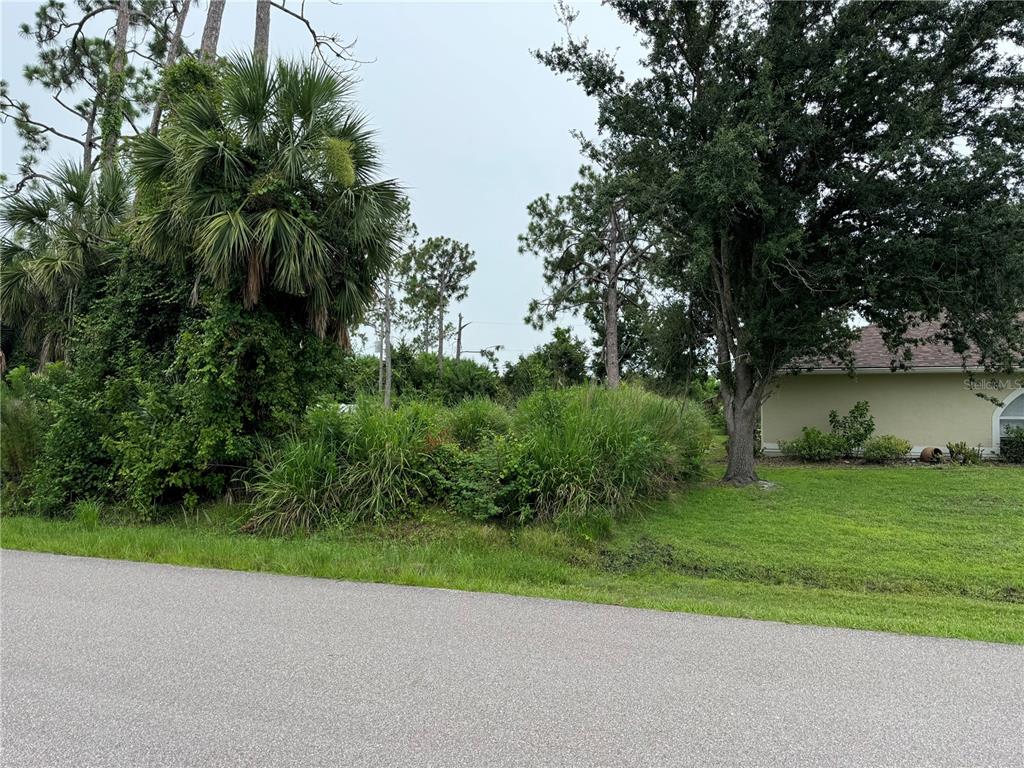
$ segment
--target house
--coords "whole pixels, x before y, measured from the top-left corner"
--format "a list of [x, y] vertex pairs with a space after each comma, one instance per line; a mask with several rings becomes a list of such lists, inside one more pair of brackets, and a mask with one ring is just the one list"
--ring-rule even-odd
[[[853, 376], [835, 360], [812, 364], [807, 372], [779, 376], [761, 412], [762, 446], [767, 455], [778, 454], [779, 443], [799, 437], [804, 426], [814, 426], [828, 431], [828, 414], [833, 409], [844, 415], [857, 401], [868, 401], [875, 423], [875, 434], [892, 434], [912, 442], [915, 456], [925, 447], [943, 447], [949, 442], [965, 441], [969, 446], [980, 446], [987, 455], [997, 454], [1000, 436], [1011, 426], [1024, 427], [1024, 369], [1012, 374], [992, 374], [977, 366], [965, 368], [963, 358], [948, 345], [932, 341], [913, 347], [913, 358], [906, 370], [893, 370], [894, 356], [886, 347], [876, 326], [867, 326], [852, 347], [855, 371]], [[937, 327], [924, 324], [907, 336], [925, 340], [933, 336]]]

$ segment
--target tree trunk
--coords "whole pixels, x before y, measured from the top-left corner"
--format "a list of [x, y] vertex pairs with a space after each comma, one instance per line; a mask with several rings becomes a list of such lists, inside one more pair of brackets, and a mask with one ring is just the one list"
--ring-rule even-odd
[[42, 374], [46, 365], [52, 361], [52, 333], [47, 333], [44, 337], [38, 356], [37, 365], [37, 372]]
[[384, 407], [390, 410], [391, 404], [392, 374], [391, 320], [391, 306], [392, 302], [391, 285], [391, 280], [389, 275], [386, 285], [384, 324]]
[[[164, 65], [164, 72], [174, 65], [181, 42], [183, 28], [190, 6], [191, 0], [182, 0], [181, 6], [178, 12], [175, 27], [168, 48]], [[155, 104], [150, 126], [150, 133], [157, 136], [162, 115], [162, 103], [165, 97], [165, 90], [161, 89]]]
[[348, 325], [344, 323], [340, 323], [337, 330], [336, 341], [340, 349], [341, 349], [345, 352], [351, 352], [352, 350], [351, 338], [349, 332]]
[[755, 466], [755, 435], [760, 402], [752, 387], [744, 386], [739, 388], [747, 391], [734, 391], [723, 387], [722, 392], [728, 439], [727, 451], [728, 455], [726, 472], [723, 481], [738, 486], [746, 485], [758, 481]]
[[438, 371], [439, 378], [443, 373], [444, 332], [444, 297], [442, 293], [438, 307], [438, 322], [439, 326], [438, 331], [437, 357]]
[[93, 162], [93, 146], [95, 138], [95, 123], [97, 115], [98, 105], [94, 98], [90, 111], [86, 126], [86, 130], [84, 142], [85, 143], [83, 155], [83, 169], [86, 171], [91, 171]]
[[119, 0], [115, 32], [114, 47], [111, 57], [109, 74], [107, 78], [104, 113], [101, 122], [101, 147], [103, 167], [112, 167], [115, 162], [123, 117], [124, 77], [126, 62], [126, 47], [131, 15], [131, 0]]
[[219, 38], [226, 0], [210, 0], [201, 42], [201, 59], [212, 59], [216, 57]]
[[253, 55], [256, 60], [263, 62], [267, 61], [269, 53], [270, 15], [270, 0], [257, 0]]
[[714, 309], [717, 361], [721, 393], [723, 400], [728, 439], [728, 459], [724, 482], [739, 486], [747, 485], [758, 480], [755, 469], [754, 436], [764, 382], [760, 381], [743, 342], [744, 330], [736, 305], [732, 287], [733, 279], [732, 270], [736, 268], [730, 233], [724, 230], [715, 234], [711, 264], [715, 286], [717, 302]]
[[605, 335], [605, 365], [607, 386], [613, 389], [618, 387], [620, 383], [620, 374], [618, 332], [618, 304], [617, 281], [611, 269], [605, 298], [604, 307]]

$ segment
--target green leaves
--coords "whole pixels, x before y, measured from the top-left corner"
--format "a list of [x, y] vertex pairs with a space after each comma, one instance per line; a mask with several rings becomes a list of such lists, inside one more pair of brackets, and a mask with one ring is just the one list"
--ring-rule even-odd
[[392, 259], [401, 193], [396, 182], [375, 180], [378, 152], [371, 133], [347, 103], [349, 83], [322, 67], [283, 61], [273, 65], [237, 57], [226, 64], [220, 88], [203, 90], [177, 104], [159, 139], [145, 138], [138, 142], [133, 155], [134, 171], [154, 203], [141, 217], [137, 237], [148, 254], [166, 258], [169, 242], [187, 259], [197, 259], [199, 270], [221, 288], [241, 292], [247, 307], [264, 301], [266, 290], [304, 301], [283, 301], [283, 306], [306, 318], [321, 337], [332, 331], [344, 340], [346, 324], [358, 318], [372, 295], [373, 282]]
[[253, 232], [241, 210], [218, 212], [207, 220], [198, 238], [199, 255], [207, 272], [219, 287], [227, 287], [256, 251]]
[[20, 343], [43, 364], [62, 355], [67, 335], [79, 306], [79, 300], [83, 287], [101, 274], [107, 261], [106, 247], [127, 210], [128, 190], [127, 182], [115, 166], [98, 175], [73, 163], [61, 163], [52, 171], [45, 186], [6, 201], [0, 211], [0, 219], [8, 233], [0, 248], [0, 316], [14, 325]]

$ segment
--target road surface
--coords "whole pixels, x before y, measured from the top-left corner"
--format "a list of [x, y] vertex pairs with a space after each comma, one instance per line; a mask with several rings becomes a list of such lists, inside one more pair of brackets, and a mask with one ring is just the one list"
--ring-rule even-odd
[[0, 659], [3, 766], [610, 766], [1024, 766], [1024, 648], [659, 612], [567, 602], [2, 551], [0, 555]]

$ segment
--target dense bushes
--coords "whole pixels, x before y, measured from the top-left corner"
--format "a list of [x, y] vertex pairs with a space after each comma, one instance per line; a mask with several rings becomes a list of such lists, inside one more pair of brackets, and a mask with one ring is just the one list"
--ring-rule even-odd
[[863, 449], [863, 459], [870, 463], [891, 463], [904, 459], [912, 448], [912, 444], [907, 440], [891, 435], [881, 435], [868, 439], [865, 443]]
[[8, 479], [20, 480], [30, 472], [42, 447], [42, 442], [52, 417], [48, 405], [53, 389], [65, 376], [66, 370], [63, 363], [56, 363], [48, 366], [48, 375], [31, 374], [26, 367], [18, 367], [9, 372], [5, 381], [0, 381], [0, 470]]
[[[343, 355], [334, 343], [321, 341], [303, 325], [286, 321], [269, 310], [244, 311], [239, 305], [211, 295], [202, 311], [174, 311], [172, 301], [154, 297], [142, 270], [140, 276], [129, 280], [113, 275], [107, 293], [80, 322], [74, 364], [68, 369], [52, 367], [31, 390], [32, 410], [47, 416], [35, 431], [31, 471], [20, 470], [34, 510], [46, 514], [66, 514], [76, 499], [93, 498], [126, 503], [145, 515], [160, 505], [184, 503], [188, 506], [222, 493], [239, 470], [252, 466], [258, 440], [277, 436], [294, 426], [314, 399], [338, 391]], [[172, 336], [147, 338], [137, 327], [148, 303], [151, 322], [161, 316], [159, 328]], [[19, 396], [11, 399], [10, 420], [26, 413]], [[4, 467], [7, 477], [18, 474]]]
[[827, 416], [831, 431], [825, 432], [815, 427], [803, 427], [801, 436], [795, 440], [779, 443], [784, 455], [812, 462], [824, 462], [859, 456], [870, 462], [888, 462], [904, 455], [910, 450], [910, 444], [904, 449], [895, 454], [896, 449], [906, 442], [890, 435], [872, 438], [875, 428], [868, 401], [858, 401], [844, 417], [832, 409]]
[[390, 516], [398, 515], [430, 498], [434, 453], [441, 442], [441, 421], [437, 407], [426, 403], [411, 402], [391, 411], [375, 400], [364, 398], [346, 418], [340, 441], [340, 459], [345, 465], [341, 484], [345, 507], [339, 511], [342, 517], [351, 520], [367, 520], [381, 522]]
[[626, 387], [616, 390], [579, 388], [538, 393], [520, 404], [515, 421], [515, 440], [506, 445], [498, 507], [517, 517], [577, 518], [606, 513], [614, 515], [625, 511], [636, 499], [661, 494], [677, 483], [695, 477], [700, 471], [701, 461], [710, 444], [710, 429], [706, 418], [697, 407], [653, 395], [637, 388]]
[[801, 436], [791, 441], [780, 442], [780, 449], [785, 456], [793, 457], [812, 462], [833, 461], [842, 457], [846, 451], [847, 443], [842, 437], [833, 433], [827, 433], [815, 427], [803, 427]]
[[[408, 346], [400, 345], [394, 349], [392, 357], [393, 398], [397, 400], [430, 400], [450, 405], [475, 397], [502, 398], [504, 391], [500, 377], [491, 369], [470, 359], [444, 359], [441, 375], [438, 375], [437, 358], [434, 354], [414, 353]], [[376, 356], [362, 355], [347, 355], [340, 365], [341, 383], [335, 395], [343, 402], [353, 403], [362, 395], [377, 393], [379, 385], [379, 361]]]
[[1000, 441], [1000, 453], [1004, 460], [1013, 463], [1024, 464], [1024, 428], [1020, 427], [1010, 427]]
[[[467, 401], [451, 409], [420, 402], [408, 402], [388, 411], [378, 401], [364, 397], [350, 413], [325, 404], [310, 412], [301, 440], [293, 435], [265, 455], [248, 486], [255, 496], [250, 528], [277, 531], [313, 526], [327, 519], [380, 521], [431, 504], [479, 518], [501, 518], [517, 522], [544, 519], [566, 522], [592, 522], [622, 514], [640, 499], [657, 496], [699, 475], [712, 436], [701, 408], [627, 387], [615, 391], [583, 388], [540, 392], [523, 401], [511, 416], [502, 406], [486, 400]], [[324, 450], [333, 455], [337, 473], [327, 471]], [[299, 448], [302, 440], [315, 444], [316, 448]], [[322, 509], [333, 504], [335, 508], [325, 517]]]
[[291, 433], [276, 447], [268, 446], [246, 480], [246, 485], [253, 498], [250, 517], [246, 525], [249, 530], [265, 530], [275, 533], [288, 533], [296, 529], [312, 529], [327, 522], [335, 513], [341, 503], [341, 466], [329, 436], [322, 430], [304, 435]]

